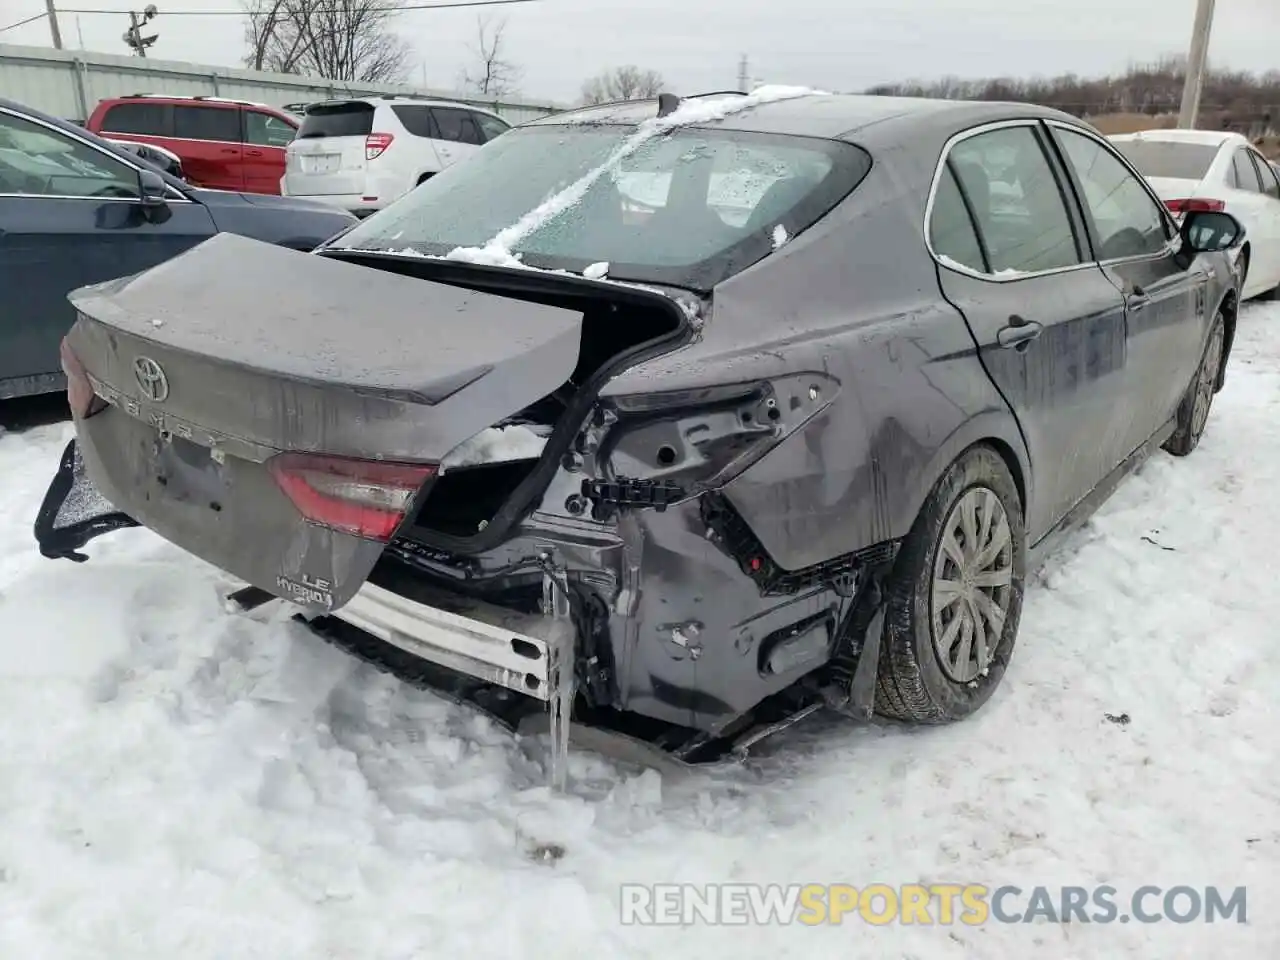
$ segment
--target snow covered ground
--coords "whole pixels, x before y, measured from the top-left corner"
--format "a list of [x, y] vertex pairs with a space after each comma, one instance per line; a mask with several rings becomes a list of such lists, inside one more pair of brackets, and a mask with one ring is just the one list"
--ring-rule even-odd
[[[141, 530], [97, 540], [86, 565], [40, 559], [29, 526], [69, 429], [64, 424], [0, 436], [0, 957], [20, 958], [271, 958], [755, 958], [1275, 958], [1280, 950], [1280, 710], [1280, 305], [1247, 309], [1227, 381], [1200, 449], [1186, 462], [1160, 455], [1128, 482], [1028, 593], [1018, 649], [1004, 685], [980, 716], [949, 729], [914, 732], [823, 724], [795, 730], [750, 768], [670, 781], [578, 754], [564, 798], [544, 791], [543, 744], [519, 744], [480, 718], [358, 666], [286, 622], [253, 622], [221, 612], [221, 576]], [[1143, 884], [1248, 887], [1249, 923], [870, 926], [853, 917], [839, 927], [621, 927], [619, 883], [720, 881], [842, 883], [1113, 884], [1123, 898]], [[538, 843], [564, 847], [554, 863], [529, 855]]]

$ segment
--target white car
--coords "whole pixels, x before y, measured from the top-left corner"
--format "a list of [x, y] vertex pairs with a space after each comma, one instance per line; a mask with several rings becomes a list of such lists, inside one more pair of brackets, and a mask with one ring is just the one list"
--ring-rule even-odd
[[1154, 130], [1131, 134], [1114, 135], [1109, 138], [1147, 180], [1172, 213], [1179, 216], [1193, 210], [1224, 210], [1239, 219], [1246, 227], [1246, 241], [1240, 251], [1240, 268], [1244, 278], [1241, 299], [1275, 294], [1280, 286], [1280, 179], [1274, 166], [1263, 157], [1243, 135], [1229, 132], [1192, 130]]
[[281, 194], [326, 202], [362, 216], [380, 210], [444, 168], [467, 158], [485, 144], [510, 129], [510, 124], [495, 114], [460, 103], [387, 95], [308, 103], [299, 133], [286, 150], [286, 172], [281, 181]]

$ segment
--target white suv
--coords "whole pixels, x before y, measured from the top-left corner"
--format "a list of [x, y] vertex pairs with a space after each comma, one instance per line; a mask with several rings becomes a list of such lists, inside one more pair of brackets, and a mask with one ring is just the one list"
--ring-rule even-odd
[[296, 137], [287, 147], [286, 173], [280, 182], [283, 195], [315, 199], [363, 215], [379, 210], [442, 169], [467, 157], [486, 143], [510, 129], [510, 125], [495, 114], [459, 103], [389, 95], [310, 103]]

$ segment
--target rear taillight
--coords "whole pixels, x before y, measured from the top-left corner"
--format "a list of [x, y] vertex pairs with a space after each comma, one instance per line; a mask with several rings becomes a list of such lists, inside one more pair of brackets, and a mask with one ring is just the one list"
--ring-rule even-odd
[[1222, 212], [1225, 207], [1224, 201], [1213, 199], [1197, 198], [1166, 199], [1165, 204], [1170, 213], [1183, 214], [1194, 212]]
[[366, 160], [373, 160], [380, 156], [390, 145], [394, 139], [394, 135], [387, 133], [371, 133], [366, 138]]
[[277, 484], [303, 516], [311, 522], [360, 537], [383, 542], [389, 540], [411, 506], [417, 491], [438, 472], [435, 465], [371, 461], [311, 454], [288, 453], [277, 455], [267, 463]]
[[75, 355], [65, 336], [60, 343], [60, 364], [67, 381], [67, 400], [73, 416], [82, 419], [90, 417], [104, 409], [107, 403], [95, 393], [84, 366]]

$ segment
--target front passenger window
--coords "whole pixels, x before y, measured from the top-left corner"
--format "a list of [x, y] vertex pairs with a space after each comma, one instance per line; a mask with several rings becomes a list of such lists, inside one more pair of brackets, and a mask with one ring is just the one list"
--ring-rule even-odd
[[0, 111], [0, 194], [72, 198], [117, 199], [139, 199], [138, 172], [121, 161], [61, 132]]
[[1164, 253], [1173, 234], [1169, 220], [1162, 209], [1138, 180], [1110, 150], [1095, 139], [1067, 129], [1059, 128], [1054, 131], [1083, 189], [1084, 201], [1093, 222], [1098, 243], [1097, 259], [1103, 261]]

